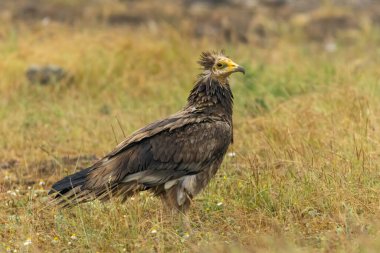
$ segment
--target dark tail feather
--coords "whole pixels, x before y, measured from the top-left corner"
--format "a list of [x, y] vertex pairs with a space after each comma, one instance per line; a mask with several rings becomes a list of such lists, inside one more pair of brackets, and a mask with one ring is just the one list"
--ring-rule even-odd
[[[143, 183], [138, 183], [136, 179], [129, 182], [117, 182], [109, 183], [106, 179], [108, 178], [95, 178], [87, 176], [91, 173], [90, 172], [100, 168], [95, 166], [80, 171], [71, 175], [67, 176], [54, 184], [48, 194], [52, 194], [53, 198], [49, 203], [49, 204], [62, 207], [68, 207], [83, 203], [97, 199], [101, 201], [106, 201], [114, 197], [120, 197], [124, 201], [129, 197], [139, 191], [147, 190], [151, 188], [152, 180], [153, 179], [147, 180], [153, 176], [148, 174], [145, 184]], [[100, 181], [95, 185], [93, 182], [94, 179]]]
[[86, 169], [85, 169], [71, 175], [67, 176], [54, 184], [48, 194], [52, 194], [56, 193], [55, 198], [59, 198], [73, 189], [81, 186], [85, 183], [87, 175], [88, 175], [92, 168], [91, 167]]
[[87, 175], [93, 170], [93, 166], [68, 176], [59, 181], [54, 184], [48, 194], [54, 194], [52, 199], [49, 204], [62, 207], [69, 207], [96, 199], [103, 201], [109, 200], [112, 197], [124, 196], [124, 202], [126, 198], [134, 194], [137, 190], [142, 190], [140, 185], [139, 187], [136, 183], [128, 183], [120, 185], [116, 184], [112, 185], [108, 185], [106, 184], [102, 187], [95, 189], [87, 189], [86, 187], [82, 187], [86, 184], [87, 179]]

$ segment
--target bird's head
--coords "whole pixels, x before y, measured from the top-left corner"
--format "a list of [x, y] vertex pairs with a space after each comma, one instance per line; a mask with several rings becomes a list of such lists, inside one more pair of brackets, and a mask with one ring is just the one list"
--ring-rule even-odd
[[206, 73], [209, 73], [212, 78], [216, 79], [222, 83], [225, 83], [230, 74], [237, 72], [241, 72], [245, 75], [245, 69], [234, 62], [226, 56], [225, 56], [223, 52], [203, 52], [199, 61], [198, 62], [202, 67]]

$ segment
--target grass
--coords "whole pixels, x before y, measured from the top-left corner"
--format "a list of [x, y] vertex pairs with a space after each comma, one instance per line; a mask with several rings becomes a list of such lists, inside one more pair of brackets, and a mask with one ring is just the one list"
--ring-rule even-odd
[[[283, 34], [268, 47], [198, 40], [167, 27], [159, 35], [143, 29], [91, 27], [87, 29], [54, 24], [45, 27], [3, 24], [0, 28], [0, 70], [0, 177], [0, 251], [23, 252], [263, 252], [377, 252], [380, 248], [379, 234], [380, 178], [379, 112], [380, 108], [379, 31], [375, 28], [356, 34], [349, 42], [337, 40], [337, 51], [327, 52], [318, 44], [308, 43], [301, 37]], [[246, 67], [247, 76], [232, 76], [232, 88], [235, 96], [234, 127], [235, 141], [227, 157], [217, 175], [205, 191], [197, 197], [189, 214], [193, 232], [183, 230], [177, 217], [164, 212], [160, 201], [144, 193], [122, 204], [115, 201], [105, 204], [94, 202], [64, 211], [46, 207], [46, 192], [52, 183], [67, 174], [91, 164], [93, 156], [102, 157], [128, 134], [154, 120], [175, 112], [183, 106], [188, 92], [199, 71], [195, 61], [202, 50], [225, 48], [232, 59]], [[75, 76], [74, 82], [48, 86], [29, 85], [22, 73], [32, 63], [53, 63], [63, 66]]]

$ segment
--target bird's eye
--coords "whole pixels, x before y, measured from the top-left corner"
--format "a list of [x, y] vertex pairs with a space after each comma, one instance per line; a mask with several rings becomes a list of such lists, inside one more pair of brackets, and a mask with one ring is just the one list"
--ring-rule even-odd
[[217, 63], [217, 65], [216, 65], [218, 68], [222, 68], [223, 66], [223, 64], [221, 63]]

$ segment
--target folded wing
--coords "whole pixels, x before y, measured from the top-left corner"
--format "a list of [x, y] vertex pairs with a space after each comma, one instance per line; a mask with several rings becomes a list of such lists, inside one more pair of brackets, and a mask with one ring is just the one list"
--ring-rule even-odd
[[122, 143], [113, 151], [89, 168], [67, 177], [53, 185], [53, 192], [57, 192], [56, 198], [64, 197], [74, 203], [87, 201], [95, 198], [106, 199], [114, 195], [120, 195], [127, 197], [139, 190], [148, 190], [164, 184], [170, 181], [184, 176], [197, 174], [207, 168], [214, 157], [218, 157], [226, 152], [231, 138], [231, 126], [227, 123], [216, 118], [208, 117], [181, 112], [161, 121], [157, 121], [134, 133]]

